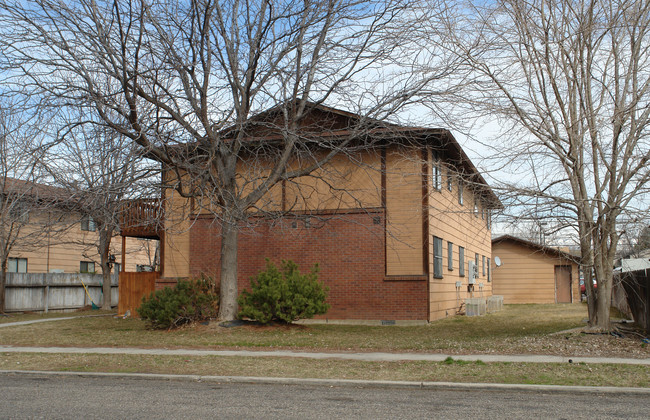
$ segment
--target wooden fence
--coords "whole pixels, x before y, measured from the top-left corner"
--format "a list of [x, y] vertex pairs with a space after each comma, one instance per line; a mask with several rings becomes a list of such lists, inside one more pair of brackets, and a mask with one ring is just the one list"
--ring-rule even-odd
[[[5, 312], [16, 312], [33, 311], [40, 312], [73, 310], [94, 304], [100, 308], [103, 300], [102, 286], [103, 280], [102, 274], [58, 273], [7, 273]], [[111, 303], [115, 306], [118, 302], [118, 276], [115, 272], [111, 277]]]
[[118, 315], [125, 315], [128, 311], [131, 316], [137, 316], [136, 312], [141, 303], [143, 296], [147, 296], [156, 289], [156, 281], [160, 276], [161, 272], [119, 272], [119, 296]]
[[646, 270], [641, 270], [623, 273], [620, 277], [627, 296], [627, 301], [635, 322], [637, 325], [648, 333], [650, 333], [650, 269]]

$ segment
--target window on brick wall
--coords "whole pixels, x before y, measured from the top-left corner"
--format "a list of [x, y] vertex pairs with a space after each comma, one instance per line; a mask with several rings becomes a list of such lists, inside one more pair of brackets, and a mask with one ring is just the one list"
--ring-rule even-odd
[[443, 243], [442, 239], [434, 236], [433, 238], [434, 252], [434, 278], [442, 278], [443, 257], [442, 244]]
[[459, 253], [459, 276], [465, 276], [464, 254], [465, 249], [461, 246], [458, 247]]
[[448, 269], [449, 271], [453, 271], [453, 243], [448, 241], [448, 251], [447, 255], [448, 259]]

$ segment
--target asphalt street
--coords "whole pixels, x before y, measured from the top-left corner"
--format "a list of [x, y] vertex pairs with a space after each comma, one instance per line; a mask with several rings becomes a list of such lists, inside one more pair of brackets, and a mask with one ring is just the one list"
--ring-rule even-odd
[[87, 377], [75, 375], [4, 373], [0, 375], [0, 419], [15, 419], [38, 418], [56, 419], [81, 418], [87, 419], [144, 418], [178, 419], [182, 418], [269, 419], [416, 419], [433, 418], [528, 419], [532, 418], [581, 419], [647, 419], [650, 411], [650, 401], [647, 394], [565, 392], [516, 389], [472, 389], [457, 390], [428, 388], [314, 385], [306, 384], [259, 384], [148, 378], [110, 377]]

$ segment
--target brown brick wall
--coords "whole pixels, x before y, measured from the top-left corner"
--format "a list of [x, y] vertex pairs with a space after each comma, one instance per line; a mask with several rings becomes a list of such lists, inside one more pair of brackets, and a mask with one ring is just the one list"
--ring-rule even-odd
[[[373, 211], [350, 214], [334, 214], [314, 216], [309, 219], [310, 226], [306, 227], [305, 218], [260, 223], [256, 226], [242, 228], [239, 237], [238, 273], [240, 290], [250, 286], [250, 278], [265, 267], [265, 258], [269, 258], [278, 265], [282, 259], [290, 259], [297, 263], [303, 272], [309, 270], [315, 263], [319, 263], [321, 269], [319, 279], [330, 288], [328, 298], [331, 308], [323, 318], [342, 319], [427, 320], [427, 280], [385, 279], [385, 262], [384, 211]], [[210, 218], [200, 218], [192, 227], [190, 235], [190, 269], [193, 276], [202, 272], [218, 278], [220, 251], [219, 226]], [[373, 218], [379, 218], [379, 224], [374, 223]]]

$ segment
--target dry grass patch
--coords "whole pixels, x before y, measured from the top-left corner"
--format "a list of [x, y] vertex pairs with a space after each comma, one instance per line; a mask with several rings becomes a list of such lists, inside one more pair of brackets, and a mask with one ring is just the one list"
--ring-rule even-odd
[[650, 357], [650, 346], [645, 346], [638, 340], [629, 340], [606, 336], [587, 335], [578, 333], [550, 334], [582, 326], [587, 315], [585, 305], [508, 305], [501, 312], [480, 317], [452, 317], [425, 325], [404, 327], [400, 326], [381, 327], [322, 324], [318, 325], [298, 325], [266, 327], [250, 326], [224, 328], [213, 322], [208, 325], [196, 325], [171, 331], [148, 331], [141, 320], [106, 317], [98, 318], [85, 318], [4, 328], [0, 332], [1, 343], [7, 345], [42, 346], [115, 347], [233, 349], [287, 349], [313, 351], [363, 351], [422, 352], [456, 354], [482, 353], [575, 355], [582, 356]]
[[645, 366], [594, 364], [566, 364], [492, 363], [452, 361], [442, 362], [369, 362], [334, 360], [312, 360], [281, 358], [255, 358], [204, 356], [198, 357], [174, 356], [29, 354], [0, 353], [0, 370], [35, 370], [95, 372], [185, 374], [227, 376], [288, 377], [301, 378], [350, 379], [405, 381], [503, 383], [518, 383], [564, 385], [632, 387], [650, 387], [650, 380]]

